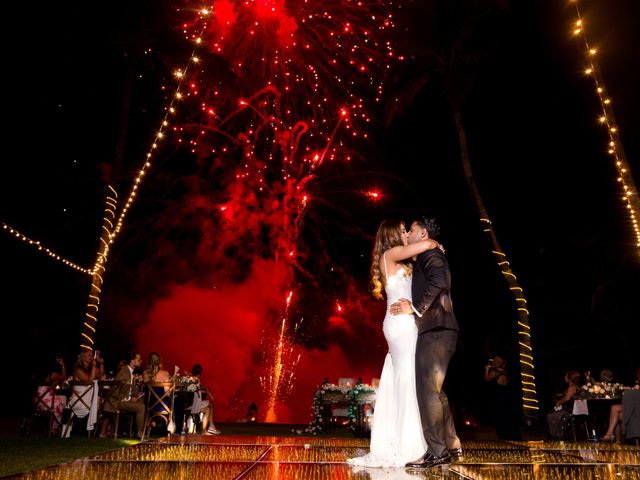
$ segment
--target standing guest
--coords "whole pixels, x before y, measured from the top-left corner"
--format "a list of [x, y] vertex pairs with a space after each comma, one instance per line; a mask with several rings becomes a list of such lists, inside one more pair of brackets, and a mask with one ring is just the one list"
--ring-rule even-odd
[[127, 364], [117, 372], [115, 379], [116, 384], [111, 390], [105, 406], [105, 411], [110, 412], [122, 411], [135, 413], [138, 436], [142, 439], [144, 434], [145, 406], [143, 399], [144, 393], [139, 393], [134, 390], [134, 380], [135, 382], [134, 370], [140, 367], [141, 363], [141, 355], [136, 352], [129, 352]]
[[254, 400], [250, 405], [249, 404], [248, 411], [246, 417], [246, 421], [252, 423], [258, 422], [257, 421], [258, 408], [257, 405]]
[[94, 351], [87, 349], [82, 349], [78, 355], [76, 363], [74, 366], [72, 374], [74, 380], [84, 382], [88, 382], [101, 379], [104, 375], [104, 362], [98, 350]]
[[497, 437], [502, 440], [521, 440], [521, 434], [519, 430], [519, 416], [517, 398], [517, 392], [514, 388], [513, 382], [509, 371], [508, 371], [506, 358], [501, 355], [496, 355], [485, 368], [485, 374], [484, 379], [490, 386], [492, 390], [492, 407]]

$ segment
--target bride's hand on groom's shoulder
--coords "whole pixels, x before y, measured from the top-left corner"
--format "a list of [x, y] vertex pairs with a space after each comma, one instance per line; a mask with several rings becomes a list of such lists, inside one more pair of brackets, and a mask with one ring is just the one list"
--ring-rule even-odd
[[443, 252], [441, 253], [446, 253], [446, 251], [443, 245], [439, 243], [438, 242], [437, 248], [438, 248]]

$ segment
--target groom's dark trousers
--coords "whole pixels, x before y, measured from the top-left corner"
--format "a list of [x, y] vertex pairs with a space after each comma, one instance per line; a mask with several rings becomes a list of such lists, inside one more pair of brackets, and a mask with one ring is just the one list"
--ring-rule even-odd
[[416, 382], [417, 394], [424, 436], [428, 446], [428, 452], [435, 456], [441, 456], [450, 448], [458, 447], [458, 440], [447, 396], [442, 388], [450, 360], [455, 351], [458, 334], [457, 330], [443, 329], [423, 333], [418, 336], [416, 354]]
[[447, 449], [461, 447], [456, 433], [447, 396], [442, 390], [450, 359], [455, 352], [459, 328], [453, 309], [450, 295], [451, 287], [451, 275], [446, 257], [438, 248], [419, 254], [413, 268], [412, 287], [413, 304], [417, 312], [416, 321], [419, 333], [416, 348], [416, 386], [422, 426], [429, 453], [438, 457], [444, 454]]

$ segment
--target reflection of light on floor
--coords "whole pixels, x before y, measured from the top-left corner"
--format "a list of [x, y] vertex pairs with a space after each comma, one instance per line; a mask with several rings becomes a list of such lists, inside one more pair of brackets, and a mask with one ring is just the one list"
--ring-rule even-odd
[[153, 443], [149, 442], [109, 452], [87, 459], [31, 472], [10, 478], [25, 480], [91, 480], [114, 479], [133, 480], [162, 479], [217, 480], [232, 479], [253, 480], [416, 480], [551, 480], [564, 479], [587, 480], [640, 480], [640, 447], [590, 443], [464, 441], [464, 460], [447, 468], [421, 472], [408, 471], [403, 468], [393, 469], [355, 469], [345, 463], [346, 458], [367, 453], [368, 440], [352, 438], [328, 439], [313, 437], [273, 437], [209, 436], [187, 435], [168, 438]]
[[577, 465], [551, 465], [537, 464], [528, 466], [513, 465], [505, 466], [464, 466], [456, 467], [455, 470], [467, 478], [478, 480], [562, 480], [566, 479], [577, 480], [616, 480], [620, 479], [631, 480], [640, 480], [640, 471], [637, 466], [633, 467], [609, 464], [581, 466]]

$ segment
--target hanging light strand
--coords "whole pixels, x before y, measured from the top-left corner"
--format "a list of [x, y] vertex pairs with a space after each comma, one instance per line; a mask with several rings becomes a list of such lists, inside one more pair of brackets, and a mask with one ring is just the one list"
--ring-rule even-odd
[[[202, 39], [207, 27], [207, 22], [205, 21], [200, 33], [195, 38], [195, 45], [184, 69], [176, 71], [174, 75], [178, 80], [178, 84], [174, 93], [166, 109], [162, 122], [157, 130], [151, 145], [147, 152], [145, 160], [137, 175], [116, 221], [115, 226], [109, 238], [109, 243], [112, 244], [121, 230], [127, 213], [131, 207], [135, 199], [144, 176], [151, 169], [154, 155], [160, 144], [165, 138], [165, 131], [168, 130], [169, 122], [170, 117], [176, 113], [176, 108], [174, 105], [182, 99], [183, 95], [181, 89], [186, 78], [186, 74], [191, 66], [199, 61], [196, 53], [202, 41]], [[200, 16], [204, 18], [208, 16], [212, 9], [200, 9]]]
[[[98, 313], [103, 276], [109, 251], [117, 236], [122, 228], [126, 214], [132, 205], [145, 175], [151, 167], [154, 153], [158, 148], [160, 143], [165, 137], [165, 131], [169, 125], [169, 117], [174, 114], [176, 110], [174, 104], [182, 98], [181, 88], [189, 68], [193, 63], [197, 63], [196, 51], [202, 40], [207, 25], [206, 21], [195, 41], [196, 45], [193, 50], [184, 70], [178, 71], [174, 74], [178, 80], [178, 84], [169, 104], [166, 109], [162, 122], [155, 135], [144, 162], [133, 182], [132, 188], [116, 219], [116, 203], [117, 193], [111, 186], [107, 196], [101, 236], [95, 263], [92, 273], [93, 277], [83, 324], [81, 330], [80, 349], [93, 350], [95, 336], [97, 328]], [[204, 10], [199, 11], [203, 17], [209, 14], [209, 10]]]
[[59, 255], [50, 249], [42, 245], [40, 241], [33, 240], [5, 223], [2, 221], [2, 226], [3, 230], [20, 240], [32, 246], [38, 250], [43, 252], [63, 264], [76, 270], [89, 275], [93, 275], [93, 271], [94, 270], [82, 267], [71, 261], [70, 261]]
[[586, 23], [581, 14], [577, 0], [571, 0], [575, 7], [576, 17], [572, 33], [575, 37], [579, 37], [583, 40], [586, 63], [585, 73], [593, 80], [596, 94], [599, 100], [601, 112], [597, 121], [606, 128], [608, 140], [607, 151], [614, 164], [617, 176], [616, 180], [620, 185], [621, 190], [620, 199], [627, 214], [631, 226], [634, 243], [638, 253], [640, 254], [640, 227], [638, 223], [640, 219], [640, 199], [626, 157], [621, 141], [619, 128], [615, 118], [612, 106], [612, 101], [607, 91], [597, 59], [598, 50], [589, 41], [586, 30]]

